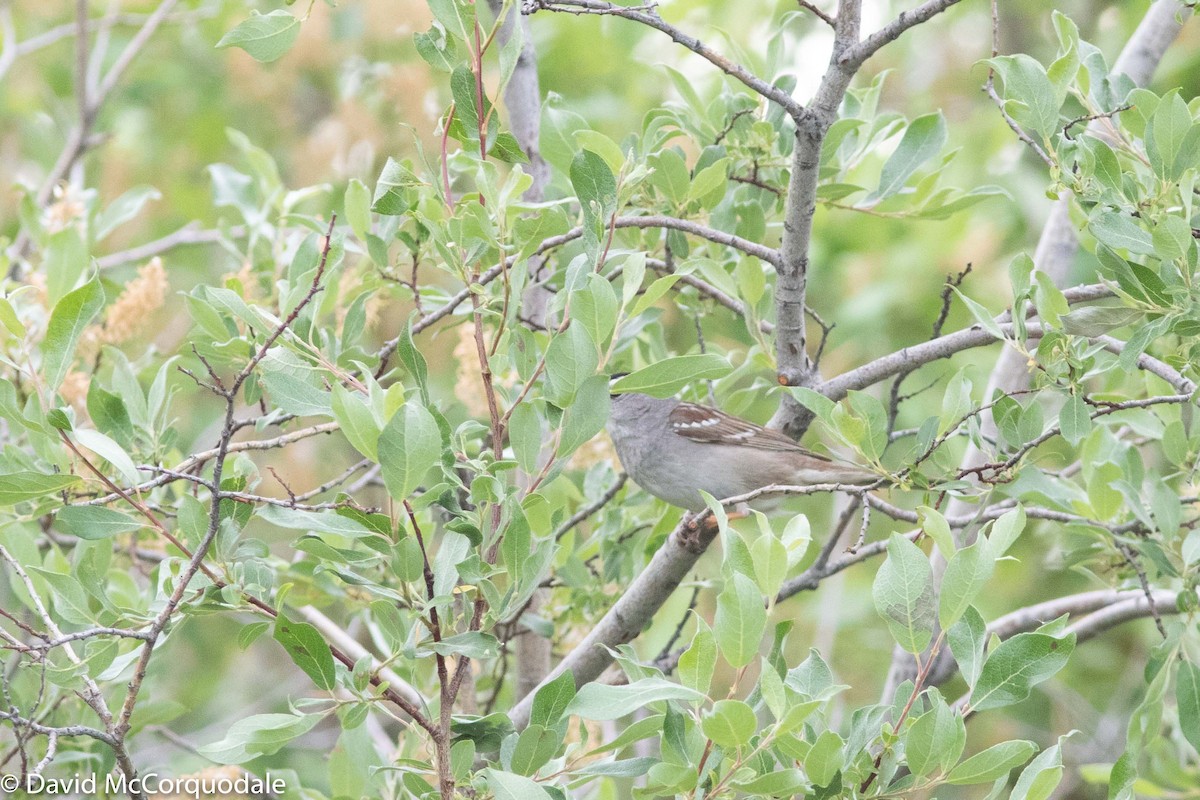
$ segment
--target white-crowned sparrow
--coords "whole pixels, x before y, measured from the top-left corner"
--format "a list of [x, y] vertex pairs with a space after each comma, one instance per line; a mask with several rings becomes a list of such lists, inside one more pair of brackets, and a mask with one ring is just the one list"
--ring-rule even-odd
[[720, 500], [736, 496], [770, 485], [809, 485], [821, 483], [863, 484], [878, 480], [880, 476], [808, 451], [784, 435], [715, 409], [673, 399], [660, 399], [638, 393], [614, 395], [608, 429], [624, 469], [641, 488], [671, 504], [695, 511], [705, 508], [700, 489]]

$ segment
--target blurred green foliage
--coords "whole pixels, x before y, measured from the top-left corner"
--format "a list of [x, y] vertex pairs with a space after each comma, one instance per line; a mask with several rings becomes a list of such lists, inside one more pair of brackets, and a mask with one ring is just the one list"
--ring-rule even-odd
[[[1010, 113], [1054, 153], [1054, 173], [1016, 139], [981, 91], [991, 47], [987, 9], [966, 3], [907, 34], [868, 63], [842, 109], [848, 123], [824, 155], [806, 300], [833, 327], [819, 366], [827, 378], [930, 338], [947, 278], [973, 267], [949, 306], [945, 332], [986, 324], [1016, 300], [1049, 325], [1041, 344], [1010, 334], [1040, 368], [1037, 397], [998, 401], [999, 452], [1017, 465], [985, 491], [956, 475], [998, 348], [965, 350], [910, 377], [896, 420], [886, 421], [886, 384], [818, 411], [812, 440], [900, 478], [892, 501], [920, 512], [923, 551], [900, 535], [916, 528], [874, 513], [864, 534], [887, 545], [887, 561], [828, 577], [816, 591], [774, 602], [781, 581], [809, 568], [844, 506], [823, 495], [788, 500], [776, 522], [736, 522], [671, 598], [618, 660], [628, 687], [546, 685], [523, 732], [513, 729], [515, 636], [549, 637], [559, 657], [575, 648], [669, 538], [681, 515], [630, 484], [584, 524], [561, 528], [618, 480], [610, 450], [593, 440], [607, 414], [609, 373], [635, 370], [627, 385], [705, 400], [710, 377], [721, 408], [764, 422], [780, 403], [771, 338], [756, 324], [773, 316], [773, 271], [760, 260], [677, 230], [615, 228], [613, 214], [668, 213], [776, 248], [793, 145], [785, 116], [654, 31], [615, 17], [531, 16], [543, 92], [542, 151], [554, 169], [544, 205], [528, 204], [506, 113], [477, 108], [468, 30], [443, 72], [422, 61], [413, 37], [476, 6], [379, 0], [252, 10], [291, 14], [265, 46], [214, 48], [249, 17], [248, 3], [183, 2], [142, 50], [94, 122], [101, 138], [42, 209], [32, 201], [77, 119], [73, 35], [19, 56], [0, 81], [0, 237], [27, 242], [28, 274], [4, 287], [0, 539], [66, 628], [143, 626], [156, 614], [185, 558], [122, 503], [83, 505], [110, 491], [63, 441], [85, 446], [108, 480], [130, 488], [143, 465], [174, 468], [221, 437], [222, 402], [198, 382], [239, 373], [262, 347], [237, 401], [246, 441], [327, 425], [341, 432], [230, 455], [220, 487], [182, 478], [143, 488], [148, 503], [186, 547], [203, 540], [217, 490], [211, 557], [222, 583], [201, 578], [155, 654], [133, 721], [133, 761], [179, 774], [219, 761], [287, 774], [293, 797], [430, 796], [437, 784], [428, 764], [442, 754], [418, 728], [381, 711], [365, 663], [335, 661], [324, 633], [299, 619], [305, 605], [320, 607], [426, 697], [431, 720], [440, 701], [436, 662], [478, 662], [453, 724], [454, 778], [494, 797], [694, 796], [699, 777], [715, 796], [974, 796], [985, 780], [1012, 797], [1046, 797], [1068, 763], [1061, 796], [1195, 795], [1195, 634], [1194, 429], [1188, 404], [1097, 414], [1104, 405], [1165, 394], [1162, 383], [1099, 351], [1095, 336], [1111, 331], [1195, 378], [1195, 157], [1161, 155], [1168, 128], [1177, 153], [1195, 147], [1200, 32], [1187, 26], [1147, 91], [1099, 97], [1097, 74], [1075, 68], [1047, 95], [1016, 61], [995, 62]], [[662, 16], [765, 74], [796, 74], [805, 99], [825, 65], [830, 32], [791, 3], [685, 1], [664, 5]], [[1078, 644], [1060, 620], [1010, 637], [983, 660], [983, 625], [1028, 604], [1107, 586], [1138, 591], [1147, 571], [1153, 586], [1193, 597], [1162, 642], [1148, 619]], [[1058, 23], [1038, 0], [1003, 3], [1000, 49], [1046, 65], [1091, 41], [1109, 61], [1144, 14], [1145, 3], [1060, 2]], [[72, 693], [88, 673], [119, 706], [140, 643], [94, 637], [75, 666], [56, 648], [46, 696], [29, 656], [10, 681], [17, 707], [46, 711], [51, 725], [91, 718]], [[1084, 319], [1025, 260], [1050, 208], [1058, 181], [1076, 193], [1073, 221], [1087, 232], [1067, 285], [1109, 280], [1121, 301]], [[1118, 541], [1099, 524], [1001, 516], [975, 547], [956, 550], [937, 506], [941, 490], [992, 502], [1010, 499], [1136, 532]], [[894, 642], [917, 655], [935, 640], [967, 671], [904, 708], [879, 694]], [[520, 295], [538, 244], [580, 224], [580, 237], [548, 251], [549, 328], [519, 318]], [[0, 9], [20, 42], [71, 24], [69, 9], [18, 0]], [[1116, 142], [1059, 133], [1092, 99], [1106, 111], [1129, 101]], [[62, 739], [54, 769], [112, 768], [105, 743]], [[109, 67], [156, 3], [124, 3], [100, 68]], [[653, 269], [660, 258], [744, 303], [743, 316]], [[192, 222], [210, 238], [161, 252], [161, 263], [125, 255]], [[36, 606], [9, 563], [1, 601], [41, 629]], [[952, 560], [939, 605], [932, 590], [925, 537]], [[486, 349], [504, 419], [493, 419], [477, 354]], [[504, 71], [500, 45], [483, 62], [491, 104]], [[610, 773], [576, 756], [594, 748], [622, 758]], [[287, 508], [287, 497], [334, 480], [306, 509]], [[272, 603], [283, 616], [268, 627], [246, 598]], [[443, 318], [428, 318], [466, 285], [473, 295]], [[1024, 459], [1023, 446], [1057, 424], [1062, 432]], [[160, 724], [202, 749], [196, 754], [154, 734]], [[538, 613], [520, 614], [541, 584], [553, 589]], [[948, 704], [962, 695], [980, 714], [968, 723]], [[503, 278], [482, 284], [478, 273], [508, 259]], [[674, 677], [657, 674], [662, 651], [679, 661]], [[16, 757], [10, 727], [0, 734], [0, 757]], [[885, 448], [891, 428], [923, 431]], [[871, 4], [865, 30], [892, 16]], [[332, 241], [322, 239], [330, 213], [340, 215]]]

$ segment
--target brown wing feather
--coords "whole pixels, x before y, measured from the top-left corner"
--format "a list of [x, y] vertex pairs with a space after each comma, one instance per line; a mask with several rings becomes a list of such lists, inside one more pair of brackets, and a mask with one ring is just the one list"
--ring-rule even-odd
[[689, 403], [681, 403], [668, 415], [674, 433], [695, 442], [709, 444], [739, 445], [764, 450], [793, 452], [802, 453], [823, 461], [830, 461], [826, 457], [813, 453], [782, 434], [712, 408]]

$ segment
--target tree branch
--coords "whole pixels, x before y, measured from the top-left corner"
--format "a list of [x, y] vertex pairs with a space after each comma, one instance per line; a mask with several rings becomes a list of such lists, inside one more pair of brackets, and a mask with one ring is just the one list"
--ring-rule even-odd
[[[178, 0], [162, 0], [158, 7], [149, 15], [102, 79], [94, 93], [86, 92], [86, 36], [81, 36], [77, 46], [84, 53], [81, 59], [85, 80], [77, 89], [85, 95], [79, 100], [80, 118], [69, 134], [62, 150], [38, 191], [35, 200], [38, 208], [44, 208], [50, 200], [54, 189], [93, 145], [92, 128], [103, 104], [135, 57], [166, 18]], [[8, 276], [19, 277], [26, 254], [32, 240], [27, 231], [22, 229], [11, 247], [13, 256]], [[81, 32], [87, 31], [86, 19], [79, 27]]]
[[[658, 227], [676, 229], [722, 245], [728, 246], [773, 264], [778, 261], [778, 252], [770, 248], [692, 221], [659, 215], [618, 217], [613, 220], [614, 228], [649, 228]], [[412, 334], [419, 333], [452, 313], [473, 294], [469, 285], [451, 296], [442, 306], [414, 321], [412, 328]], [[544, 239], [529, 257], [534, 258], [581, 237], [583, 232], [582, 227], [575, 227], [565, 233]], [[510, 256], [480, 274], [477, 281], [472, 281], [472, 285], [484, 286], [490, 283], [518, 262], [517, 256]], [[387, 361], [399, 345], [400, 336], [387, 341], [377, 354], [380, 361], [379, 375], [385, 369]]]
[[[1146, 14], [1114, 64], [1114, 72], [1126, 72], [1139, 86], [1148, 81], [1162, 56], [1182, 27], [1177, 18], [1182, 7], [1177, 0], [1157, 0]], [[1054, 205], [1043, 229], [1033, 256], [1034, 265], [1060, 287], [1066, 282], [1078, 247], [1073, 224], [1070, 219], [1070, 195], [1065, 191]], [[985, 398], [994, 397], [997, 391], [1009, 393], [1023, 389], [1029, 382], [1023, 357], [1014, 350], [1006, 349], [997, 360], [985, 389]], [[910, 671], [907, 656], [898, 648], [893, 651], [892, 665], [883, 696], [888, 699]], [[986, 462], [986, 455], [973, 443], [969, 443], [960, 464], [962, 471], [977, 468]], [[996, 434], [995, 420], [989, 412], [981, 416], [981, 434], [986, 438], [994, 438]], [[946, 563], [936, 550], [932, 556], [935, 587], [939, 586]], [[952, 498], [946, 513], [961, 514], [968, 509], [961, 501]], [[1153, 372], [1157, 359], [1139, 358], [1139, 366]], [[1109, 338], [1105, 344], [1108, 349], [1120, 344]], [[1178, 391], [1188, 391], [1177, 384]], [[1096, 120], [1088, 126], [1100, 124]]]
[[527, 0], [523, 5], [523, 13], [530, 14], [543, 10], [580, 14], [608, 15], [621, 17], [648, 26], [665, 34], [678, 44], [695, 53], [763, 97], [776, 103], [794, 118], [802, 113], [803, 107], [786, 92], [756, 76], [739, 63], [732, 61], [695, 38], [664, 21], [653, 7], [628, 7], [615, 5], [601, 0]]
[[[683, 580], [715, 537], [718, 529], [715, 525], [706, 525], [710, 512], [703, 512], [697, 516], [687, 515], [669, 536], [644, 569], [591, 631], [550, 673], [543, 681], [544, 685], [568, 671], [572, 672], [578, 687], [597, 679], [612, 660], [609, 649], [633, 640], [640, 633]], [[536, 690], [528, 693], [509, 713], [515, 727], [523, 728], [528, 724]]]
[[[828, 380], [816, 387], [817, 391], [833, 400], [843, 399], [849, 391], [861, 389], [898, 374], [979, 346], [985, 346], [997, 340], [978, 325], [973, 326], [893, 352]], [[1064, 290], [1064, 295], [1069, 303], [1089, 302], [1111, 296], [1111, 290], [1103, 284], [1090, 284]], [[1007, 311], [993, 318], [1006, 335], [1012, 333], [1011, 313]], [[1034, 323], [1026, 326], [1030, 338], [1038, 338], [1041, 334], [1041, 325]], [[1025, 360], [1022, 356], [1020, 363], [1024, 371]]]
[[961, 1], [959, 0], [928, 0], [914, 9], [902, 12], [894, 19], [882, 28], [868, 36], [846, 52], [843, 56], [845, 62], [857, 68], [884, 46], [896, 40], [910, 29], [931, 19]]
[[237, 238], [246, 234], [246, 228], [242, 226], [234, 226], [226, 230], [213, 229], [209, 230], [198, 229], [196, 223], [190, 223], [180, 229], [159, 239], [125, 250], [98, 257], [96, 261], [97, 268], [103, 270], [131, 263], [143, 261], [178, 247], [196, 245], [204, 245], [218, 243], [227, 238]]
[[[527, 203], [541, 202], [551, 178], [550, 166], [541, 155], [539, 142], [542, 100], [537, 67], [537, 54], [534, 46], [529, 16], [514, 12], [510, 4], [510, 10], [502, 21], [498, 36], [503, 48], [517, 32], [521, 37], [521, 48], [509, 82], [504, 88], [504, 103], [513, 134], [529, 161], [529, 173], [533, 181], [522, 196]], [[551, 670], [553, 658], [550, 639], [532, 633], [518, 637], [513, 645], [515, 650], [516, 698], [522, 697], [538, 685]], [[553, 294], [543, 283], [536, 280], [544, 268], [545, 258], [538, 256], [530, 260], [528, 270], [531, 280], [521, 299], [521, 313], [534, 326], [546, 327], [548, 310]], [[527, 608], [528, 613], [537, 614], [550, 595], [548, 590], [536, 589], [530, 598]], [[497, 17], [504, 12], [505, 0], [487, 0], [491, 10]], [[474, 686], [464, 686], [463, 696], [471, 700], [476, 696]], [[521, 473], [522, 488], [527, 488], [529, 477]], [[497, 681], [497, 691], [502, 687], [503, 681]]]
[[[988, 626], [988, 633], [1005, 638], [1038, 627], [1041, 623], [1065, 614], [1087, 614], [1066, 627], [1065, 634], [1075, 634], [1077, 644], [1081, 644], [1129, 621], [1151, 617], [1156, 609], [1161, 613], [1174, 614], [1179, 613], [1176, 603], [1176, 592], [1160, 588], [1149, 597], [1140, 591], [1119, 591], [1107, 590], [1083, 593], [1045, 602], [1001, 617]], [[938, 683], [943, 683], [955, 674], [955, 665], [950, 661], [948, 670], [942, 671], [943, 665], [938, 665]], [[956, 700], [952, 707], [958, 710], [965, 708], [970, 698], [969, 692]]]
[[[781, 385], [812, 387], [819, 381], [816, 368], [809, 358], [805, 314], [809, 254], [819, 178], [820, 154], [827, 133], [838, 116], [838, 110], [858, 67], [843, 61], [844, 54], [858, 41], [861, 19], [861, 0], [840, 0], [837, 11], [834, 42], [829, 64], [810, 107], [796, 119], [795, 143], [784, 208], [784, 227], [775, 287], [776, 329], [776, 368]], [[812, 420], [812, 414], [786, 393], [771, 424], [797, 440]]]

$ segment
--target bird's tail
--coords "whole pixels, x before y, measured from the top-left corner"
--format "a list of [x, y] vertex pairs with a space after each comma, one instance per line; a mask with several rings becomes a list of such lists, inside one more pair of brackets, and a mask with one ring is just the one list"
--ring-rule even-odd
[[837, 465], [829, 471], [829, 482], [859, 485], [864, 485], [874, 483], [880, 480], [882, 476], [877, 473], [849, 465]]
[[834, 462], [821, 464], [818, 468], [801, 468], [796, 478], [797, 483], [802, 485], [823, 484], [832, 484], [867, 485], [879, 481], [883, 476], [856, 466]]

